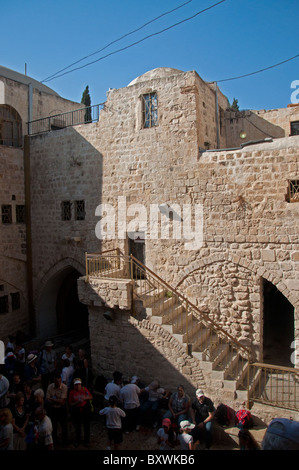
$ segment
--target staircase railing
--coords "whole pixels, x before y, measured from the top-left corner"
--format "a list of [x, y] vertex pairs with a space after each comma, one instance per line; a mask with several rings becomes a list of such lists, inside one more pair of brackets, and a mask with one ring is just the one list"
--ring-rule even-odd
[[247, 404], [249, 408], [249, 400], [289, 409], [299, 410], [299, 370], [294, 368], [287, 368], [254, 362], [251, 351], [209, 317], [207, 313], [195, 305], [180, 292], [164, 280], [132, 255], [126, 256], [118, 249], [98, 253], [86, 254], [86, 279], [90, 276], [110, 278], [122, 278], [131, 279], [133, 283], [133, 294], [135, 300], [142, 299], [142, 304], [150, 311], [154, 305], [154, 315], [159, 315], [165, 327], [169, 326], [174, 336], [180, 337], [181, 343], [185, 345], [187, 354], [192, 354], [200, 359], [213, 362], [213, 370], [223, 374], [221, 378], [229, 380], [233, 379], [237, 381], [237, 389], [247, 391]]

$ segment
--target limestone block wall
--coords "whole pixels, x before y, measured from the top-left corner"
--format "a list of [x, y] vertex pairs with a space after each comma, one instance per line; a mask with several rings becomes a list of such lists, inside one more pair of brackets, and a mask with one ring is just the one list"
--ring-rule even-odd
[[[19, 329], [27, 331], [27, 298], [26, 267], [26, 223], [17, 223], [16, 216], [16, 205], [25, 205], [24, 178], [24, 169], [23, 152], [19, 149], [9, 148], [0, 146], [0, 205], [1, 213], [0, 230], [1, 234], [0, 239], [0, 255], [1, 259], [0, 268], [0, 297], [6, 297], [9, 303], [8, 312], [0, 314], [0, 326], [1, 338], [7, 338], [7, 335], [15, 333]], [[12, 219], [12, 223], [4, 224], [2, 220], [2, 205], [10, 206]], [[20, 297], [20, 307], [13, 309], [11, 294], [17, 293]]]
[[193, 396], [196, 388], [205, 386], [206, 382], [196, 360], [188, 356], [175, 339], [158, 325], [154, 325], [145, 319], [134, 318], [128, 310], [115, 308], [114, 322], [107, 320], [103, 315], [107, 307], [96, 306], [94, 287], [85, 283], [84, 278], [79, 278], [78, 283], [78, 289], [80, 300], [89, 306], [89, 322], [92, 360], [93, 368], [96, 374], [103, 375], [108, 379], [112, 377], [113, 370], [121, 370], [125, 377], [129, 378], [136, 374], [146, 383], [150, 383], [154, 378], [159, 380], [161, 385], [174, 391], [179, 384], [183, 384], [187, 392]]
[[[299, 137], [287, 137], [230, 151], [199, 152], [200, 143], [199, 114], [200, 93], [196, 73], [190, 72], [138, 81], [123, 89], [110, 92], [99, 122], [32, 138], [30, 151], [31, 173], [34, 290], [37, 299], [40, 294], [40, 285], [47, 272], [63, 259], [72, 259], [84, 265], [84, 253], [118, 247], [128, 252], [128, 236], [126, 231], [135, 214], [120, 210], [127, 224], [123, 232], [118, 230], [118, 197], [125, 198], [127, 210], [135, 203], [141, 204], [145, 210], [148, 222], [152, 205], [176, 204], [177, 213], [184, 205], [190, 205], [193, 215], [197, 205], [202, 207], [203, 244], [195, 249], [187, 249], [185, 236], [175, 239], [171, 230], [168, 237], [161, 237], [163, 214], [159, 214], [160, 231], [157, 238], [151, 237], [149, 222], [145, 231], [145, 264], [173, 286], [189, 292], [195, 304], [206, 306], [214, 318], [245, 343], [251, 343], [258, 353], [261, 344], [263, 311], [260, 284], [263, 278], [269, 280], [285, 295], [295, 308], [295, 333], [298, 337], [298, 303], [299, 295], [298, 272], [299, 247], [298, 240], [298, 204], [291, 204], [286, 201], [289, 180], [298, 179]], [[104, 240], [96, 239], [95, 228], [99, 220], [95, 209], [104, 202], [115, 209], [115, 238]], [[142, 129], [141, 94], [156, 91], [159, 97], [159, 126], [152, 128]], [[86, 203], [86, 217], [84, 221], [60, 221], [61, 200], [85, 199]], [[188, 218], [180, 217], [182, 229]], [[193, 216], [192, 229], [198, 228]], [[209, 113], [210, 123], [215, 118]], [[212, 94], [209, 100], [212, 110]]]

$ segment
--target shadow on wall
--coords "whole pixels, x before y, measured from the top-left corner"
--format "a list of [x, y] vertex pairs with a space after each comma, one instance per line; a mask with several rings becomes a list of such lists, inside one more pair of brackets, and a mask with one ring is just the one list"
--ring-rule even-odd
[[89, 323], [92, 361], [94, 370], [99, 374], [111, 379], [114, 370], [120, 370], [126, 379], [136, 375], [147, 385], [154, 379], [158, 380], [162, 387], [174, 391], [179, 385], [183, 385], [185, 392], [194, 398], [196, 388], [205, 388], [205, 383], [203, 375], [196, 361], [186, 354], [184, 350], [171, 335], [160, 327], [147, 320], [138, 320], [130, 315], [128, 311], [114, 309], [113, 321], [107, 320], [107, 307], [89, 307]]
[[[32, 259], [32, 296], [34, 303], [36, 334], [43, 336], [55, 335], [60, 332], [80, 326], [80, 313], [85, 317], [84, 306], [80, 306], [76, 290], [76, 279], [82, 272], [76, 274], [74, 270], [78, 266], [85, 266], [85, 252], [101, 251], [101, 241], [95, 236], [95, 228], [99, 218], [95, 216], [95, 209], [102, 201], [103, 154], [93, 145], [92, 139], [96, 130], [96, 123], [74, 128], [68, 128], [30, 137], [30, 152], [27, 157], [30, 168], [27, 185], [30, 181], [31, 221], [30, 248], [32, 252], [28, 259]], [[72, 261], [69, 265], [57, 270], [60, 262], [68, 259]]]
[[[251, 111], [227, 111], [225, 114], [225, 124], [227, 140], [227, 148], [238, 147], [246, 142], [268, 138], [280, 138], [285, 137], [285, 130], [279, 126], [275, 125], [259, 116]], [[241, 137], [242, 133], [244, 137]]]

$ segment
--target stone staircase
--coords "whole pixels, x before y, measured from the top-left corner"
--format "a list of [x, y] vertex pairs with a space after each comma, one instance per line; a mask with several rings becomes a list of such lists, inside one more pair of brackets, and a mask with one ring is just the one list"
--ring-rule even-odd
[[[231, 344], [223, 339], [214, 331], [197, 318], [193, 311], [187, 313], [182, 300], [161, 288], [153, 287], [144, 292], [144, 284], [147, 280], [141, 280], [135, 282], [135, 294], [134, 305], [135, 313], [145, 316], [149, 321], [159, 325], [169, 333], [180, 343], [187, 353], [195, 358], [200, 362], [200, 366], [208, 382], [221, 389], [221, 397], [231, 401], [236, 401], [241, 403], [246, 402], [248, 397], [247, 389], [243, 384], [247, 384], [248, 376], [248, 361], [236, 348], [232, 348]], [[257, 377], [250, 377], [250, 382], [253, 387]]]

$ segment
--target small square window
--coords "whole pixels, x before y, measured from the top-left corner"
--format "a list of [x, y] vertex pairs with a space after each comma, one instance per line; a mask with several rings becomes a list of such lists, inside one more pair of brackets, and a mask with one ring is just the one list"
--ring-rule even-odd
[[14, 311], [20, 309], [20, 296], [19, 292], [15, 292], [17, 293], [11, 293], [11, 295], [12, 311]]
[[290, 180], [288, 183], [288, 190], [287, 201], [290, 202], [299, 202], [299, 179], [297, 180]]
[[16, 223], [24, 223], [26, 222], [26, 218], [25, 205], [16, 205]]
[[295, 121], [290, 123], [291, 125], [291, 133], [292, 137], [294, 135], [299, 135], [299, 121]]
[[71, 202], [69, 201], [62, 201], [61, 206], [61, 218], [64, 222], [65, 221], [71, 220]]
[[78, 200], [80, 201], [75, 201], [75, 220], [85, 220], [85, 201], [83, 200]]
[[9, 309], [8, 295], [7, 297], [7, 295], [5, 296], [0, 297], [0, 314], [3, 314], [8, 313]]
[[150, 93], [143, 95], [143, 127], [146, 128], [154, 127], [158, 125], [158, 112], [157, 93]]
[[5, 224], [12, 224], [12, 209], [11, 205], [2, 205], [2, 223]]

